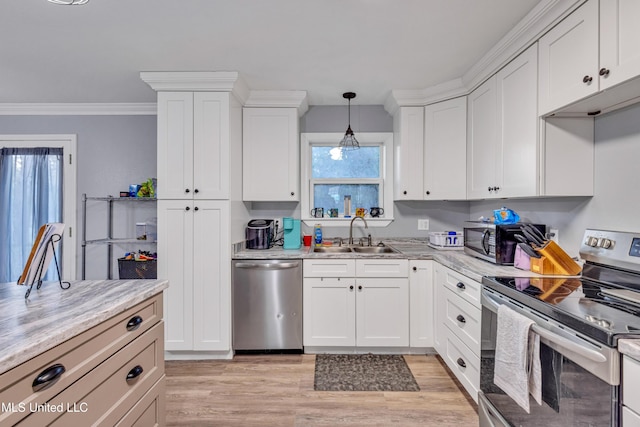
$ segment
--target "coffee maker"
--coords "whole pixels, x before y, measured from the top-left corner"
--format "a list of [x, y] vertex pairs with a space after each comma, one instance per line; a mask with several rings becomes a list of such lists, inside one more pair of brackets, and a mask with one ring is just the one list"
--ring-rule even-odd
[[299, 249], [301, 245], [300, 220], [297, 220], [290, 217], [284, 217], [283, 222], [284, 238], [283, 249]]

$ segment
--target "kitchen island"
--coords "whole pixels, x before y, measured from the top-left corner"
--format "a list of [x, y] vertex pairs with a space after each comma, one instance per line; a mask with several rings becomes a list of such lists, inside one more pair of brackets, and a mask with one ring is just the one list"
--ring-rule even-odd
[[168, 287], [167, 280], [86, 280], [71, 282], [70, 289], [62, 290], [56, 282], [45, 282], [40, 289], [33, 289], [28, 299], [24, 299], [26, 287], [10, 283], [0, 284], [0, 401], [3, 409], [0, 413], [0, 425], [12, 425], [20, 421], [26, 425], [89, 425], [100, 422], [106, 425], [130, 424], [139, 421], [164, 420], [164, 359], [162, 291]]

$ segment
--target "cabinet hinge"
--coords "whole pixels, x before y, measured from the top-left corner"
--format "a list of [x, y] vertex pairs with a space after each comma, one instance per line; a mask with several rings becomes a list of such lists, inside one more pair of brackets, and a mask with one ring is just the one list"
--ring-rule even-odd
[[72, 227], [70, 227], [68, 228], [69, 232], [69, 238], [73, 237], [72, 236]]
[[69, 163], [71, 166], [72, 162], [72, 154], [69, 154]]

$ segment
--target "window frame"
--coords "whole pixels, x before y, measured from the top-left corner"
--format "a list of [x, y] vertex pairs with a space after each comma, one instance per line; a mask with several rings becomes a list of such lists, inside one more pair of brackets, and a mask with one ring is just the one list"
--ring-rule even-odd
[[[380, 206], [384, 209], [385, 215], [379, 218], [364, 217], [370, 227], [387, 227], [393, 220], [393, 163], [393, 133], [374, 133], [357, 133], [356, 137], [361, 145], [380, 145], [381, 149], [380, 155], [380, 178], [365, 178], [359, 179], [349, 178], [339, 179], [340, 183], [350, 184], [357, 183], [374, 183], [379, 184], [379, 194]], [[310, 226], [316, 225], [346, 227], [350, 225], [352, 218], [317, 218], [311, 217], [311, 201], [313, 197], [313, 184], [319, 184], [337, 181], [320, 178], [316, 179], [311, 178], [312, 145], [336, 146], [344, 135], [340, 133], [301, 133], [301, 218], [304, 224]], [[352, 206], [353, 211], [356, 206]]]

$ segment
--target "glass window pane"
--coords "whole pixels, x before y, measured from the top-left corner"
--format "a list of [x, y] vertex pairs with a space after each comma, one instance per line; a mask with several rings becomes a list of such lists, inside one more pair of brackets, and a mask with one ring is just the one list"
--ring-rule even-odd
[[342, 150], [338, 147], [326, 146], [312, 146], [312, 178], [380, 178], [380, 146], [364, 146], [357, 150], [346, 151]]
[[328, 209], [337, 208], [340, 215], [344, 215], [344, 195], [351, 195], [351, 215], [354, 215], [355, 207], [362, 207], [367, 209], [380, 206], [379, 201], [379, 184], [315, 184], [313, 189], [314, 193], [314, 207], [323, 207], [326, 213]]

